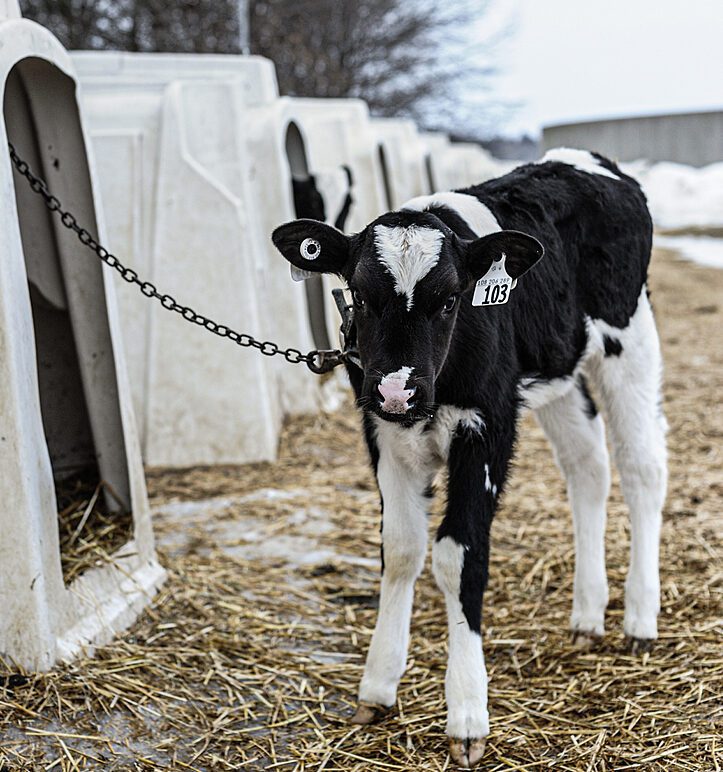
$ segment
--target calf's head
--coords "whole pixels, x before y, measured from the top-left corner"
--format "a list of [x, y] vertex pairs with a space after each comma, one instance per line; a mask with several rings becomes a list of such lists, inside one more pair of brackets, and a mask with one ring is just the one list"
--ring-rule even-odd
[[382, 215], [359, 233], [349, 236], [323, 223], [310, 220], [297, 220], [278, 227], [271, 236], [277, 248], [292, 265], [305, 271], [336, 274], [345, 280], [352, 293], [359, 351], [364, 374], [361, 405], [385, 419], [409, 424], [431, 416], [435, 402], [435, 383], [449, 352], [461, 302], [471, 302], [461, 298], [501, 255], [506, 254], [506, 269], [510, 276], [517, 278], [539, 260], [543, 252], [541, 244], [531, 236], [514, 231], [501, 231], [473, 240], [461, 240], [439, 218], [428, 212], [397, 211]]

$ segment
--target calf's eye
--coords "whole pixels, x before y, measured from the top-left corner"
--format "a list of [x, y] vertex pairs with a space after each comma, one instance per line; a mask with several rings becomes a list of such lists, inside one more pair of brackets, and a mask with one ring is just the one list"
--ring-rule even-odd
[[361, 308], [365, 306], [365, 302], [358, 291], [354, 289], [352, 296], [354, 304]]
[[308, 260], [314, 260], [318, 258], [321, 252], [321, 246], [318, 240], [307, 238], [301, 242], [300, 249], [300, 253], [302, 257]]
[[445, 302], [442, 308], [443, 313], [450, 313], [454, 309], [457, 302], [458, 296], [455, 294], [449, 297]]

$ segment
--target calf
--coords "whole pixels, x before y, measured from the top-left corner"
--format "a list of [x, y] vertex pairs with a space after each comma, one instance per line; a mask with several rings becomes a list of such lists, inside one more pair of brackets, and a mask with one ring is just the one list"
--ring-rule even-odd
[[601, 155], [561, 148], [502, 177], [468, 189], [415, 198], [399, 210], [382, 215], [356, 235], [347, 236], [324, 224], [301, 220], [278, 227], [272, 239], [287, 260], [302, 270], [336, 273], [346, 281], [352, 293], [361, 368], [348, 367], [382, 499], [383, 567], [379, 613], [360, 687], [355, 723], [367, 723], [393, 704], [406, 661], [414, 581], [424, 566], [430, 486], [441, 464], [449, 471], [446, 511], [432, 549], [433, 574], [447, 602], [449, 651], [446, 679], [447, 723], [452, 761], [467, 768], [480, 760], [489, 728], [486, 673], [481, 640], [482, 602], [488, 576], [490, 526], [507, 478], [521, 407], [531, 407], [550, 441], [564, 475], [573, 512], [576, 558], [571, 623], [575, 643], [585, 647], [603, 635], [608, 594], [604, 552], [606, 501], [610, 477], [603, 422], [587, 388], [589, 383], [602, 402], [631, 520], [630, 565], [626, 584], [624, 630], [636, 649], [657, 637], [656, 619], [659, 608], [658, 544], [666, 482], [665, 424], [660, 403], [661, 356], [646, 286], [653, 226], [639, 185]]

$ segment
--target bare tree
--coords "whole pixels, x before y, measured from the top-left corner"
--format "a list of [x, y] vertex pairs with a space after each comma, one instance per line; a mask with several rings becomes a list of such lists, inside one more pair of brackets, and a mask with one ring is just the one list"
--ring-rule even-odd
[[116, 47], [127, 48], [129, 28], [128, 30], [129, 13], [132, 2], [128, 0], [99, 0], [20, 0], [22, 15], [36, 21], [50, 29], [61, 41], [66, 48], [73, 49], [87, 48], [96, 49]]
[[443, 105], [455, 92], [454, 81], [482, 82], [487, 71], [474, 63], [468, 47], [467, 31], [470, 24], [483, 15], [485, 3], [446, 2], [442, 0], [249, 0], [251, 51], [275, 61], [280, 91], [291, 96], [362, 97], [375, 115], [410, 116], [428, 125], [435, 123], [429, 107], [435, 102], [440, 118], [447, 113]]
[[[476, 41], [469, 31], [485, 12], [486, 0], [340, 0], [248, 0], [250, 52], [270, 58], [275, 63], [281, 94], [316, 97], [358, 97], [366, 100], [374, 115], [411, 117], [426, 127], [451, 131], [463, 126], [468, 134], [478, 133], [489, 110], [479, 109], [490, 69], [480, 66], [480, 49], [490, 48], [491, 40]], [[239, 13], [245, 0], [20, 0], [23, 14], [50, 28], [67, 48], [202, 53], [240, 53]]]
[[122, 0], [21, 0], [20, 5], [24, 16], [35, 20], [47, 27], [70, 49], [112, 49], [138, 51], [205, 53], [239, 53], [238, 0], [232, 0]]

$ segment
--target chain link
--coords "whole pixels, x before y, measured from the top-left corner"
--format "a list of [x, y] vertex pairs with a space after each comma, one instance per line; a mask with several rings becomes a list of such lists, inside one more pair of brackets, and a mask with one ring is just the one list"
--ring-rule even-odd
[[10, 157], [18, 173], [27, 179], [32, 190], [42, 197], [48, 209], [59, 214], [61, 223], [67, 228], [75, 232], [81, 243], [91, 249], [101, 261], [118, 272], [125, 281], [131, 284], [135, 284], [146, 297], [157, 299], [165, 309], [176, 312], [188, 321], [203, 327], [216, 336], [229, 339], [241, 347], [254, 348], [264, 355], [269, 357], [277, 355], [283, 356], [286, 361], [293, 364], [304, 363], [314, 372], [318, 374], [330, 371], [345, 360], [345, 352], [338, 350], [313, 350], [305, 354], [293, 347], [283, 349], [271, 341], [260, 342], [251, 335], [237, 332], [226, 326], [215, 322], [190, 308], [179, 303], [170, 294], [161, 294], [153, 283], [141, 280], [136, 271], [123, 265], [118, 258], [97, 242], [90, 232], [79, 225], [74, 215], [63, 208], [59, 199], [50, 193], [45, 181], [33, 174], [28, 163], [19, 156], [12, 144], [8, 142]]

